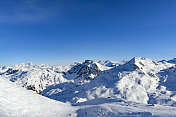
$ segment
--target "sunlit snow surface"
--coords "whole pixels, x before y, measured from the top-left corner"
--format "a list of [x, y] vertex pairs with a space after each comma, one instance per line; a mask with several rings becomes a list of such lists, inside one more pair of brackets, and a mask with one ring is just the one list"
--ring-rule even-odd
[[[122, 65], [105, 70], [101, 72], [97, 75], [91, 80], [87, 83], [83, 82], [80, 86], [72, 82], [66, 82], [59, 84], [54, 85], [48, 88], [42, 92], [42, 95], [59, 101], [66, 102], [68, 101], [72, 103], [77, 103], [81, 98], [81, 102], [84, 100], [90, 100], [100, 98], [108, 98], [117, 99], [121, 98], [127, 101], [131, 101], [139, 103], [152, 104], [158, 104], [174, 106], [176, 102], [175, 98], [176, 96], [176, 92], [170, 89], [174, 89], [176, 81], [176, 75], [174, 71], [175, 67], [175, 64], [164, 62], [156, 62], [149, 59], [143, 58], [138, 58], [136, 57]], [[80, 80], [87, 81], [82, 79], [85, 77], [78, 77]], [[85, 74], [88, 72], [82, 72]], [[80, 71], [79, 69], [75, 71]]]
[[35, 92], [27, 90], [24, 88], [18, 86], [1, 77], [0, 80], [0, 116], [5, 117], [17, 117], [48, 117], [67, 116], [70, 114], [74, 113], [74, 109], [68, 104], [63, 103], [61, 102], [55, 101], [37, 94]]
[[[1, 75], [0, 80], [0, 116], [5, 117], [43, 117], [62, 117], [66, 116], [91, 117], [89, 116], [98, 117], [114, 117], [119, 116], [123, 117], [130, 116], [176, 116], [176, 73], [175, 60], [157, 62], [146, 58], [136, 57], [131, 60], [126, 62], [120, 62], [104, 61], [96, 62], [89, 60], [82, 63], [78, 63], [71, 65], [59, 67], [55, 67], [46, 65], [37, 65], [30, 63], [17, 65], [13, 67], [2, 67], [0, 70]], [[40, 95], [36, 94], [40, 92]]]
[[176, 108], [158, 105], [152, 106], [153, 105], [148, 105], [140, 104], [129, 102], [123, 102], [125, 101], [104, 98], [96, 100], [91, 100], [86, 102], [71, 106], [70, 104], [64, 103], [46, 98], [31, 91], [25, 89], [16, 85], [1, 77], [0, 80], [0, 91], [1, 89], [0, 96], [0, 116], [3, 117], [76, 117], [74, 116], [83, 117], [89, 117], [91, 116], [98, 117], [96, 116], [103, 117], [113, 116], [111, 117], [119, 116], [150, 116], [172, 116], [176, 115]]

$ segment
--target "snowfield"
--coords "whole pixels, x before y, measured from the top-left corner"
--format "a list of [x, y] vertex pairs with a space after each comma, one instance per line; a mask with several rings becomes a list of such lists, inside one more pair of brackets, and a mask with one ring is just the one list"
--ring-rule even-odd
[[0, 80], [0, 116], [3, 117], [55, 117], [60, 116], [58, 117], [71, 116], [68, 114], [72, 114], [72, 116], [77, 116], [73, 114], [75, 109], [68, 104], [52, 100], [48, 98], [36, 94], [35, 92], [27, 90], [14, 84], [13, 83], [8, 81], [8, 80], [1, 77]]
[[50, 99], [37, 94], [35, 92], [27, 90], [14, 84], [6, 79], [1, 77], [0, 80], [0, 91], [1, 89], [0, 96], [0, 117], [77, 117], [91, 117], [89, 116], [97, 117], [114, 117], [121, 116], [119, 117], [132, 116], [142, 116], [146, 117], [153, 116], [172, 116], [174, 117], [176, 114], [176, 108], [172, 107], [157, 105], [154, 106], [150, 105], [141, 104], [130, 102], [125, 102], [121, 100], [107, 99], [103, 98], [95, 100], [91, 100], [86, 102], [71, 106], [70, 104], [52, 100]]
[[[77, 103], [94, 99], [101, 98], [109, 98], [116, 99], [120, 98], [127, 101], [131, 101], [139, 103], [152, 104], [175, 105], [175, 98], [176, 96], [175, 91], [169, 90], [170, 84], [169, 86], [166, 85], [170, 80], [174, 83], [175, 80], [167, 74], [163, 73], [164, 70], [171, 72], [168, 74], [176, 75], [173, 71], [175, 64], [164, 62], [156, 62], [152, 60], [144, 58], [138, 58], [136, 57], [122, 65], [109, 69], [102, 71], [97, 67], [91, 69], [86, 67], [85, 63], [80, 64], [85, 67], [80, 68], [80, 65], [75, 66], [70, 70], [76, 70], [71, 72], [70, 72], [68, 76], [75, 74], [74, 75], [73, 79], [79, 80], [80, 84], [73, 82], [67, 82], [54, 85], [44, 90], [41, 94], [52, 99], [64, 102], [68, 101], [72, 103]], [[89, 76], [89, 74], [94, 74], [94, 77], [87, 79]], [[95, 63], [90, 64], [95, 66]]]
[[77, 63], [65, 66], [60, 66], [38, 65], [30, 63], [25, 63], [9, 67], [1, 67], [0, 70], [0, 116], [5, 117], [66, 117], [64, 116], [73, 117], [91, 117], [89, 116], [98, 117], [114, 117], [118, 116], [122, 117], [131, 116], [140, 116], [144, 117], [157, 116], [176, 116], [176, 72], [175, 59], [167, 61], [163, 60], [158, 62], [153, 60], [141, 57], [136, 57], [128, 61], [119, 62], [115, 61], [102, 61], [96, 62], [91, 60], [87, 60], [81, 63]]
[[[68, 81], [63, 77], [62, 69], [63, 70], [65, 70], [65, 71], [70, 68], [70, 66], [60, 67], [52, 67], [48, 65], [35, 65], [30, 62], [28, 63], [24, 63], [17, 65], [16, 65], [12, 67], [2, 67], [0, 71], [1, 72], [1, 76], [8, 78], [10, 81], [14, 82], [19, 85], [28, 89], [34, 90], [35, 91], [39, 93], [43, 91], [45, 89], [51, 85], [56, 84], [57, 84]], [[62, 70], [60, 70], [61, 68]]]

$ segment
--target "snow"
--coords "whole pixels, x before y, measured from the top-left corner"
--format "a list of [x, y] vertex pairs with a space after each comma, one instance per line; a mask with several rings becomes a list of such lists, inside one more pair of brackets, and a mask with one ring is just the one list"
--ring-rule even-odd
[[[34, 64], [30, 62], [28, 63], [24, 63], [17, 65], [16, 65], [12, 67], [5, 67], [1, 68], [1, 76], [8, 78], [10, 81], [14, 82], [19, 85], [28, 89], [30, 89], [38, 92], [39, 93], [43, 91], [45, 89], [51, 85], [56, 84], [62, 83], [63, 82], [67, 82], [67, 79], [64, 78], [62, 73], [64, 70], [68, 70], [68, 66], [65, 67], [67, 68], [60, 66], [62, 67], [54, 67], [47, 65], [42, 64], [38, 65]], [[62, 68], [64, 69], [61, 69]], [[61, 71], [58, 71], [59, 70]]]
[[101, 71], [103, 71], [111, 69], [113, 67], [108, 67], [100, 64], [96, 62], [96, 64]]
[[109, 69], [111, 69], [105, 66], [103, 66], [94, 61], [90, 60], [85, 60], [85, 62], [81, 63], [79, 63], [71, 68], [71, 69], [67, 71], [65, 76], [64, 76], [65, 78], [70, 80], [71, 78], [75, 84], [80, 85], [87, 83], [88, 83], [95, 77], [99, 75], [101, 71]]
[[109, 67], [113, 67], [125, 64], [127, 62], [125, 61], [115, 61], [105, 60], [101, 60], [103, 61], [98, 61], [98, 63], [104, 66]]
[[[93, 103], [95, 101], [96, 102], [100, 100], [95, 100], [92, 102], [89, 102], [85, 104], [82, 104], [82, 108], [77, 110], [78, 115], [76, 116], [79, 117], [91, 117], [89, 116], [96, 117], [132, 117], [150, 117], [155, 116], [166, 117], [174, 117], [176, 114], [176, 108], [166, 106], [154, 105], [156, 106], [140, 104], [136, 103], [131, 103], [119, 102], [116, 100], [101, 100], [106, 102], [101, 104], [90, 105], [89, 103]], [[97, 102], [100, 103], [102, 102]], [[106, 103], [109, 102], [111, 103]]]
[[[98, 117], [106, 117], [127, 116], [142, 116], [146, 117], [151, 116], [163, 116], [174, 117], [176, 114], [176, 108], [167, 106], [155, 105], [155, 106], [130, 102], [126, 102], [120, 99], [101, 98], [87, 101], [85, 99], [81, 98], [79, 100], [80, 102], [75, 105], [72, 106], [68, 103], [64, 103], [47, 98], [37, 94], [34, 92], [18, 86], [14, 84], [8, 80], [4, 78], [0, 77], [0, 91], [1, 89], [0, 96], [0, 117], [77, 117], [91, 117], [89, 116]], [[85, 100], [82, 103], [81, 100]]]
[[176, 58], [174, 58], [170, 60], [162, 60], [162, 62], [166, 62], [174, 64], [176, 64]]
[[5, 116], [10, 117], [46, 117], [50, 116], [54, 117], [58, 116], [60, 117], [69, 116], [69, 114], [73, 114], [73, 116], [76, 116], [74, 110], [75, 110], [74, 108], [70, 106], [70, 104], [63, 103], [49, 99], [40, 95], [37, 95], [35, 92], [27, 90], [14, 84], [10, 82], [6, 79], [1, 77], [0, 80], [0, 103], [0, 115], [3, 117]]
[[[170, 81], [171, 77], [170, 77], [164, 82], [162, 79], [165, 74], [161, 73], [164, 70], [172, 70], [171, 73], [170, 74], [176, 75], [172, 73], [173, 70], [170, 68], [174, 68], [175, 65], [170, 63], [157, 62], [146, 58], [136, 57], [122, 65], [113, 68], [102, 71], [91, 80], [89, 80], [89, 82], [79, 85], [70, 82], [58, 84], [52, 86], [43, 91], [42, 94], [43, 95], [52, 99], [53, 99], [64, 102], [68, 101], [72, 103], [76, 103], [81, 99], [85, 99], [85, 101], [95, 99], [102, 98], [106, 98], [110, 97], [114, 99], [118, 99], [119, 98], [124, 99], [127, 101], [131, 101], [139, 103], [150, 104], [152, 104], [175, 105], [175, 100], [174, 95], [175, 97], [176, 93], [173, 91], [168, 90], [169, 87], [175, 87], [174, 86], [173, 77], [171, 81]], [[51, 93], [55, 91], [52, 90], [58, 90], [59, 88], [59, 92], [55, 93]], [[170, 84], [165, 82], [173, 82], [173, 85], [169, 85]], [[81, 66], [75, 66], [74, 69], [78, 68]], [[162, 89], [160, 87], [167, 87]], [[79, 91], [78, 94], [74, 92]], [[169, 86], [165, 86], [167, 83]], [[83, 73], [88, 73], [84, 71]], [[93, 63], [94, 65], [94, 62], [90, 62]], [[176, 81], [175, 78], [174, 81]], [[79, 71], [81, 70], [76, 70]], [[172, 97], [174, 98], [169, 98]]]
[[[53, 117], [60, 116], [75, 116], [80, 117], [99, 116], [103, 117], [130, 116], [176, 116], [176, 66], [174, 60], [170, 61], [155, 61], [142, 57], [135, 57], [129, 61], [118, 62], [116, 61], [102, 61], [96, 62], [91, 60], [87, 60], [81, 63], [77, 63], [66, 66], [51, 66], [42, 64], [38, 65], [31, 63], [24, 63], [11, 67], [2, 67], [0, 70], [0, 103], [0, 116], [17, 117], [53, 116]], [[35, 91], [27, 90], [25, 88], [34, 90]], [[40, 92], [40, 95], [36, 94]]]

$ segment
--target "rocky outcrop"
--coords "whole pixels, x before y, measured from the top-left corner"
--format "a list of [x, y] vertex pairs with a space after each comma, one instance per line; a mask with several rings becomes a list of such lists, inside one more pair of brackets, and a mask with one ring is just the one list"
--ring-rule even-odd
[[67, 75], [73, 75], [74, 73], [74, 77], [73, 80], [74, 78], [76, 82], [82, 82], [84, 80], [88, 80], [95, 79], [93, 78], [99, 75], [101, 71], [97, 65], [96, 62], [95, 62], [91, 60], [84, 60], [86, 61], [80, 64], [81, 63], [79, 63], [70, 69], [67, 73]]

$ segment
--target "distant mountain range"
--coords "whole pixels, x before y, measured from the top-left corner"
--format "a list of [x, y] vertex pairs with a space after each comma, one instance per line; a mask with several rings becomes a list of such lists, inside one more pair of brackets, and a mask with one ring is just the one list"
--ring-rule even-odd
[[135, 57], [129, 61], [124, 61], [120, 62], [114, 61], [108, 61], [110, 60], [96, 62], [91, 60], [86, 60], [81, 63], [77, 63], [65, 66], [53, 66], [41, 64], [42, 65], [37, 65], [30, 62], [28, 63], [24, 63], [10, 67], [6, 66], [0, 68], [0, 76], [4, 77], [8, 79], [16, 84], [31, 90], [35, 91], [40, 94], [44, 96], [48, 97], [52, 99], [64, 102], [71, 102], [72, 104], [76, 104], [84, 102], [95, 99], [107, 98], [108, 99], [118, 99], [130, 102], [133, 102], [149, 104], [156, 104], [165, 105], [176, 106], [176, 59], [171, 60], [167, 61], [166, 60], [158, 61], [153, 61], [153, 60], [141, 57]]

